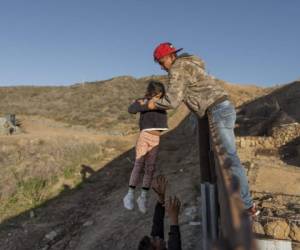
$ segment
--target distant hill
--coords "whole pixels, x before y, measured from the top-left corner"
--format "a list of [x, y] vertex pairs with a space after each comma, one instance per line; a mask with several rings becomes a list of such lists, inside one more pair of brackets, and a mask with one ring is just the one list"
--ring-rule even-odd
[[[128, 76], [122, 76], [103, 81], [90, 82], [82, 84], [77, 84], [67, 87], [4, 87], [0, 88], [0, 116], [11, 112], [17, 115], [35, 115], [60, 121], [74, 125], [82, 125], [88, 128], [100, 130], [114, 129], [115, 130], [129, 131], [137, 129], [136, 120], [136, 116], [128, 115], [127, 108], [130, 102], [134, 99], [143, 96], [147, 85], [150, 80], [155, 79], [167, 84], [167, 78], [164, 76], [151, 76], [138, 79]], [[218, 80], [227, 89], [236, 105], [239, 105], [245, 101], [266, 93], [266, 89], [261, 88], [254, 86], [242, 86], [225, 83], [224, 81]]]
[[127, 114], [127, 106], [131, 101], [134, 96], [140, 96], [145, 89], [146, 81], [135, 79], [131, 77], [118, 77], [107, 81], [91, 82], [83, 84], [76, 84], [69, 87], [18, 87], [0, 88], [0, 113], [4, 114], [9, 113], [14, 113], [17, 115], [36, 115], [75, 125], [83, 125], [89, 128], [101, 129], [114, 127], [118, 127], [118, 123], [129, 123], [133, 121], [134, 117]]

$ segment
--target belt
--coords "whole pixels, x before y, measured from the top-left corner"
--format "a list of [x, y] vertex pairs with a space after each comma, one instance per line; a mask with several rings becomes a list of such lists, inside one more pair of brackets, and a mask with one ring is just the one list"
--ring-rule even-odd
[[207, 113], [211, 113], [211, 109], [217, 105], [225, 101], [229, 101], [229, 100], [228, 96], [224, 96], [220, 98], [213, 102], [207, 109]]

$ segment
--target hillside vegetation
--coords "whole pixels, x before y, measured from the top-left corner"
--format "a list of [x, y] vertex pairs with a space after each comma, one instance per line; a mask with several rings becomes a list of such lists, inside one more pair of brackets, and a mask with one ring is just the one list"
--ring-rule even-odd
[[[127, 188], [128, 180], [134, 159], [134, 148], [138, 130], [137, 123], [138, 115], [128, 115], [127, 110], [128, 104], [135, 98], [143, 96], [147, 84], [152, 78], [167, 83], [165, 76], [156, 76], [137, 79], [126, 76], [108, 80], [74, 85], [67, 87], [28, 87], [0, 88], [0, 116], [13, 112], [21, 120], [23, 133], [9, 136], [0, 136], [0, 165], [1, 169], [0, 184], [0, 245], [7, 249], [135, 249], [137, 239], [149, 233], [153, 213], [141, 215], [137, 210], [129, 212], [122, 208], [122, 200]], [[255, 86], [245, 86], [218, 81], [226, 88], [239, 112], [237, 145], [242, 162], [246, 166], [252, 191], [257, 193], [255, 197], [264, 217], [263, 226], [267, 225], [270, 220], [275, 220], [278, 216], [292, 224], [298, 218], [295, 212], [300, 199], [295, 196], [299, 187], [295, 184], [299, 178], [299, 126], [294, 124], [282, 126], [273, 126], [279, 129], [263, 135], [242, 134], [246, 131], [256, 131], [263, 117], [266, 121], [271, 117], [259, 110], [274, 94], [279, 101], [281, 109], [297, 119], [299, 113], [290, 110], [295, 109], [292, 93], [299, 94], [297, 84], [268, 89]], [[199, 215], [200, 176], [198, 156], [196, 120], [193, 115], [187, 116], [187, 108], [183, 104], [175, 111], [169, 111], [169, 125], [173, 129], [162, 135], [161, 149], [158, 158], [157, 173], [165, 174], [170, 181], [169, 193], [178, 195], [182, 200], [181, 228], [184, 249], [194, 249], [198, 247], [200, 238]], [[279, 189], [287, 193], [287, 198], [276, 195]], [[155, 203], [153, 194], [150, 198], [151, 212]], [[278, 176], [285, 176], [284, 180], [278, 181]], [[269, 191], [267, 196], [261, 191]], [[270, 203], [274, 203], [272, 207], [266, 207]], [[288, 156], [281, 156], [281, 151]], [[279, 203], [282, 209], [278, 212]]]
[[[127, 110], [128, 104], [134, 99], [143, 96], [149, 80], [155, 79], [167, 84], [167, 78], [163, 76], [156, 76], [137, 79], [127, 76], [114, 78], [110, 80], [77, 84], [67, 87], [14, 87], [0, 88], [0, 115], [11, 113], [18, 115], [36, 115], [42, 117], [48, 118], [74, 125], [82, 125], [88, 128], [100, 130], [109, 130], [113, 129], [120, 132], [124, 131], [128, 132], [137, 128], [136, 123], [136, 116], [128, 115]], [[254, 86], [241, 86], [229, 84], [220, 81], [225, 87], [231, 95], [234, 102], [238, 105], [245, 101], [261, 95], [267, 92], [268, 90]]]
[[19, 115], [36, 115], [52, 119], [74, 125], [82, 125], [88, 128], [94, 128], [100, 130], [113, 127], [117, 129], [121, 124], [126, 124], [133, 123], [135, 117], [127, 115], [127, 104], [131, 102], [134, 96], [140, 96], [145, 89], [146, 81], [138, 80], [131, 77], [121, 77], [110, 80], [82, 84], [78, 84], [68, 87], [28, 87], [0, 88], [0, 113], [4, 114], [9, 113], [13, 113]]

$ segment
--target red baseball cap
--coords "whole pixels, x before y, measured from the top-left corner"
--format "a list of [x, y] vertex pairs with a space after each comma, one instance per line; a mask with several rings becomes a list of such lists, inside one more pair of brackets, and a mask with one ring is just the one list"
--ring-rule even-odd
[[182, 48], [178, 49], [175, 48], [171, 43], [167, 42], [166, 42], [158, 45], [155, 49], [153, 53], [154, 60], [157, 61], [158, 61], [163, 57], [172, 53], [176, 53], [182, 50]]

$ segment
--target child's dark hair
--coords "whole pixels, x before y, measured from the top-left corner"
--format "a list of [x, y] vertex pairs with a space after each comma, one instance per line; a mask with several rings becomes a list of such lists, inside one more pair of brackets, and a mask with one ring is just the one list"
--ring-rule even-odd
[[151, 240], [149, 236], [144, 236], [139, 243], [138, 248], [138, 250], [150, 250], [152, 249]]
[[165, 94], [165, 88], [163, 84], [161, 82], [155, 81], [151, 80], [153, 81], [150, 81], [147, 87], [147, 89], [145, 97], [150, 99], [151, 98], [161, 93], [163, 95], [161, 96], [162, 98]]

